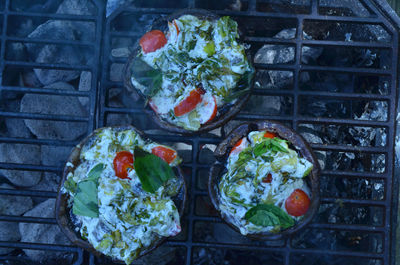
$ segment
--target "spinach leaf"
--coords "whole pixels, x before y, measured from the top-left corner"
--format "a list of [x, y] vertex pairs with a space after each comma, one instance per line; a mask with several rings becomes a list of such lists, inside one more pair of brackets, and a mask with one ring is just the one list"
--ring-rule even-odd
[[159, 69], [155, 69], [150, 66], [140, 58], [136, 56], [133, 60], [131, 67], [131, 74], [135, 80], [146, 88], [142, 93], [146, 96], [150, 97], [155, 95], [161, 88], [162, 82], [162, 73]]
[[265, 227], [268, 226], [279, 226], [284, 229], [288, 228], [294, 225], [294, 220], [284, 211], [279, 207], [272, 204], [258, 204], [246, 212], [245, 219], [254, 224]]
[[104, 169], [104, 164], [100, 163], [98, 164], [92, 168], [88, 174], [86, 181], [87, 180], [91, 180], [96, 182], [97, 184], [98, 178], [99, 178], [101, 174]]
[[151, 193], [155, 193], [158, 189], [161, 186], [170, 178], [174, 177], [174, 173], [171, 167], [163, 160], [157, 156], [145, 151], [142, 149], [136, 146], [134, 150], [134, 167], [137, 174], [142, 185], [143, 190]]
[[74, 195], [73, 210], [72, 208], [74, 214], [77, 215], [92, 217], [98, 217], [99, 215], [98, 207], [97, 184], [95, 181], [89, 180], [78, 182], [77, 186], [77, 190], [75, 196]]

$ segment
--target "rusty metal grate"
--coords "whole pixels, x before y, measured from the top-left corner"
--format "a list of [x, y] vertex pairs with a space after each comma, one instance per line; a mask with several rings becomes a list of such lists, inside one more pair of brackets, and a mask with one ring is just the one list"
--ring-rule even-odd
[[[254, 256], [258, 256], [254, 263], [286, 264], [394, 264], [398, 183], [394, 177], [394, 147], [399, 78], [398, 74], [399, 20], [390, 14], [388, 5], [380, 0], [356, 1], [364, 12], [359, 16], [348, 11], [341, 1], [305, 0], [289, 6], [286, 1], [243, 1], [240, 11], [228, 10], [229, 6], [213, 1], [182, 0], [176, 1], [136, 1], [134, 6], [126, 6], [117, 10], [104, 20], [104, 6], [96, 0], [97, 12], [95, 16], [32, 13], [10, 10], [11, 0], [5, 0], [4, 5], [0, 5], [0, 19], [2, 19], [0, 65], [2, 75], [1, 90], [2, 95], [12, 92], [37, 93], [90, 98], [89, 113], [84, 117], [22, 113], [0, 110], [0, 116], [24, 119], [45, 119], [72, 122], [79, 121], [87, 123], [87, 134], [94, 128], [128, 122], [148, 133], [151, 138], [177, 146], [184, 158], [184, 168], [189, 186], [186, 213], [182, 221], [183, 233], [175, 239], [167, 241], [166, 245], [176, 250], [175, 263], [190, 264], [200, 263], [198, 257], [223, 254], [230, 257], [232, 265], [240, 263], [240, 256], [247, 262], [254, 262]], [[232, 16], [240, 25], [244, 25], [245, 41], [251, 45], [253, 55], [265, 44], [294, 48], [294, 55], [291, 61], [278, 63], [256, 63], [257, 74], [261, 76], [269, 71], [292, 73], [291, 81], [281, 89], [268, 89], [261, 83], [254, 91], [253, 99], [269, 100], [278, 98], [284, 103], [278, 112], [255, 108], [257, 101], [251, 101], [246, 108], [231, 122], [222, 128], [204, 135], [193, 137], [174, 135], [158, 130], [142, 112], [142, 102], [133, 100], [126, 92], [117, 74], [126, 61], [129, 49], [144, 32], [151, 21], [162, 15], [167, 15], [183, 8], [208, 8], [219, 14]], [[325, 139], [311, 143], [314, 150], [325, 155], [326, 161], [337, 158], [337, 154], [347, 154], [363, 165], [349, 165], [341, 161], [339, 167], [332, 168], [327, 165], [321, 175], [321, 183], [369, 181], [383, 188], [378, 194], [368, 189], [364, 196], [334, 191], [333, 187], [321, 186], [322, 197], [320, 214], [306, 230], [286, 240], [277, 242], [259, 242], [246, 240], [232, 232], [226, 237], [211, 238], [210, 231], [201, 231], [208, 227], [229, 233], [222, 221], [208, 208], [207, 193], [204, 185], [211, 162], [209, 152], [234, 125], [244, 120], [267, 119], [281, 121], [304, 134], [310, 126], [321, 135], [335, 127], [338, 131], [363, 127], [382, 130], [386, 135], [386, 142], [372, 145], [352, 145], [351, 141], [341, 143]], [[19, 38], [8, 33], [8, 24], [12, 16], [32, 16], [52, 19], [89, 21], [96, 24], [95, 41], [73, 41]], [[92, 72], [91, 90], [86, 92], [71, 92], [48, 90], [23, 86], [9, 86], [4, 84], [4, 75], [10, 67], [35, 68], [78, 69]], [[94, 52], [94, 61], [89, 65], [40, 64], [6, 59], [7, 45], [9, 41], [76, 45], [90, 47]], [[330, 60], [304, 63], [301, 58], [305, 48], [322, 48], [327, 52], [338, 55], [355, 53], [369, 49], [377, 54], [378, 60], [372, 64], [348, 65], [336, 65]], [[75, 264], [106, 264], [110, 261], [97, 258], [75, 247], [15, 242], [0, 242], [0, 247], [9, 247], [70, 252], [76, 253]], [[369, 25], [386, 33], [384, 40], [352, 35], [348, 37], [326, 36], [327, 32], [333, 33], [338, 28], [352, 29]], [[79, 142], [28, 138], [0, 137], [0, 142], [15, 144], [19, 143], [63, 146], [72, 146]], [[324, 83], [304, 81], [303, 75], [334, 78], [349, 76], [353, 83], [336, 90], [329, 90]], [[61, 167], [30, 164], [0, 163], [0, 169], [21, 170], [61, 173]], [[387, 110], [386, 115], [369, 120], [354, 118], [360, 116], [359, 107], [368, 104], [381, 104]], [[1, 189], [0, 194], [20, 196], [55, 197], [55, 193], [25, 189]], [[55, 219], [12, 216], [0, 216], [0, 221], [44, 223], [55, 224]], [[327, 102], [333, 115], [314, 115], [308, 110], [319, 102]], [[286, 28], [296, 28], [294, 38], [285, 39], [272, 37], [277, 33]], [[375, 88], [368, 90], [365, 84], [370, 82], [387, 87], [383, 92]], [[0, 261], [19, 261], [21, 256], [0, 256]], [[340, 212], [334, 221], [324, 214], [333, 209]], [[364, 213], [363, 218], [351, 223], [346, 218], [354, 218], [360, 212]], [[372, 161], [383, 161], [385, 170], [380, 170]], [[302, 31], [313, 34], [312, 39], [306, 38]], [[317, 239], [321, 234], [325, 241]], [[113, 101], [117, 96], [120, 103]], [[344, 112], [334, 112], [341, 108]]]

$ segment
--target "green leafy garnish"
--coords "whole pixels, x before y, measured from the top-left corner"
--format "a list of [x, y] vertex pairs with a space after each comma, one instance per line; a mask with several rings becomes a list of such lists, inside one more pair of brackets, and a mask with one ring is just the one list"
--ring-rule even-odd
[[65, 189], [71, 192], [71, 193], [75, 193], [77, 187], [77, 183], [71, 178], [73, 177], [68, 177], [64, 183], [64, 185]]
[[97, 181], [101, 174], [104, 169], [104, 164], [100, 163], [98, 164], [92, 168], [88, 174], [88, 176], [86, 180], [92, 180], [97, 182]]
[[97, 182], [90, 180], [86, 181], [83, 181], [77, 184], [77, 191], [74, 197], [73, 208], [73, 213], [76, 215], [92, 217], [99, 217], [98, 205], [97, 188]]
[[282, 140], [275, 138], [269, 139], [271, 138], [267, 138], [260, 143], [256, 145], [255, 146], [253, 151], [255, 156], [260, 156], [267, 152], [269, 150], [276, 152], [280, 151], [281, 152], [285, 153], [289, 153], [289, 150], [281, 145]]
[[133, 60], [131, 67], [131, 74], [135, 80], [146, 88], [142, 93], [146, 96], [152, 97], [161, 89], [162, 81], [162, 73], [159, 69], [155, 69], [150, 66], [140, 58], [136, 56]]
[[277, 206], [273, 204], [259, 204], [247, 211], [245, 215], [245, 219], [252, 223], [256, 225], [265, 227], [270, 226], [276, 227], [278, 226], [284, 229], [286, 229], [294, 225], [294, 221], [287, 213]]
[[76, 186], [76, 192], [74, 196], [73, 209], [72, 209], [74, 214], [77, 215], [92, 217], [98, 217], [99, 213], [98, 208], [98, 199], [97, 195], [98, 191], [98, 180], [101, 174], [104, 169], [104, 164], [99, 163], [90, 170], [86, 179], [80, 182]]
[[145, 151], [142, 149], [136, 146], [134, 150], [134, 156], [135, 158], [134, 163], [134, 167], [137, 174], [142, 185], [143, 190], [151, 193], [155, 193], [158, 189], [161, 186], [169, 179], [175, 176], [173, 171], [171, 167], [163, 160], [157, 156]]
[[224, 101], [225, 102], [230, 102], [237, 98], [239, 98], [247, 94], [250, 90], [251, 84], [254, 74], [254, 70], [252, 69], [249, 71], [247, 71], [241, 76], [236, 85], [229, 93], [229, 94], [225, 96]]

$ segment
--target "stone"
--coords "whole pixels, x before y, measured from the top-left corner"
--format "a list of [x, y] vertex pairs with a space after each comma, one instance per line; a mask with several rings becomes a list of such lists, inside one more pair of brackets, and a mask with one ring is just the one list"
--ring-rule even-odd
[[[89, 91], [91, 90], [91, 86], [92, 76], [91, 72], [85, 71], [83, 71], [80, 76], [79, 87], [79, 91]], [[89, 103], [89, 97], [78, 97], [79, 100], [83, 106], [87, 106]]]
[[[8, 163], [25, 164], [31, 164], [40, 165], [40, 146], [36, 145], [20, 144], [12, 144], [0, 143], [0, 162]], [[32, 171], [14, 170], [1, 169], [0, 173], [16, 186], [20, 186], [27, 187], [35, 185], [41, 180], [41, 172]]]
[[85, 15], [95, 15], [96, 13], [96, 8], [94, 4], [89, 0], [64, 0], [59, 7], [56, 13], [61, 14]]
[[[34, 94], [26, 94], [21, 101], [21, 112], [59, 115], [82, 116], [88, 115], [81, 105], [77, 97], [69, 96], [46, 95]], [[25, 119], [25, 123], [34, 135], [41, 139], [75, 140], [86, 132], [87, 124], [84, 122], [70, 122], [62, 121], [40, 120]], [[65, 90], [74, 90], [74, 87], [64, 82], [59, 82], [48, 86], [45, 88], [51, 88]]]
[[[32, 201], [30, 197], [19, 196], [7, 195], [0, 195], [0, 215], [7, 215], [16, 216], [20, 215], [24, 213], [32, 208]], [[17, 241], [21, 238], [18, 227], [18, 223], [14, 222], [0, 222], [0, 241]], [[15, 249], [11, 248], [0, 248], [0, 255], [6, 254], [11, 252]], [[0, 185], [0, 189], [13, 189], [15, 188], [5, 183]]]
[[[71, 243], [61, 231], [58, 225], [49, 224], [29, 223], [19, 223], [19, 229], [21, 236], [21, 241], [29, 243], [55, 244], [64, 245], [70, 245]], [[39, 204], [31, 210], [25, 213], [24, 216], [34, 217], [49, 218], [55, 218], [55, 199], [49, 199]], [[38, 250], [24, 249], [24, 251], [28, 257], [34, 261], [39, 262], [48, 261], [48, 260], [64, 258], [67, 256], [71, 256], [71, 254], [66, 254], [58, 252]]]

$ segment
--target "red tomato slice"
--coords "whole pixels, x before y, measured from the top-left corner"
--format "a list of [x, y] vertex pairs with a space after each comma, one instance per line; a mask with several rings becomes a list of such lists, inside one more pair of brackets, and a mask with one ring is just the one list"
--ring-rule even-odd
[[244, 137], [238, 141], [233, 147], [230, 153], [230, 155], [234, 154], [238, 154], [239, 153], [248, 146], [248, 142], [246, 138], [247, 137]]
[[209, 94], [203, 95], [203, 99], [198, 108], [198, 112], [200, 117], [200, 122], [201, 124], [205, 124], [209, 122], [214, 119], [217, 113], [217, 104], [216, 99], [213, 95]]
[[181, 116], [193, 110], [197, 105], [197, 104], [201, 102], [201, 93], [196, 89], [195, 89], [191, 91], [188, 97], [187, 97], [183, 100], [176, 106], [174, 108], [174, 113], [176, 117]]
[[262, 182], [265, 183], [271, 183], [272, 181], [272, 175], [269, 173], [267, 176], [262, 178]]
[[[178, 26], [175, 19], [174, 21], [173, 19], [173, 23], [169, 22], [168, 23], [169, 30], [167, 34], [167, 38], [170, 39], [171, 36], [176, 37], [178, 36], [180, 31]], [[172, 34], [174, 35], [171, 35]]]
[[272, 138], [277, 137], [277, 134], [270, 132], [267, 131], [264, 135], [265, 138]]
[[134, 161], [133, 154], [128, 151], [122, 151], [117, 153], [113, 161], [114, 170], [117, 177], [121, 178], [122, 179], [127, 179], [125, 178], [131, 179], [128, 177], [128, 168], [133, 168], [133, 163]]
[[164, 146], [157, 146], [153, 148], [152, 149], [152, 153], [157, 156], [159, 157], [169, 164], [174, 161], [177, 156], [177, 155], [176, 151], [170, 148], [168, 148]]
[[307, 211], [309, 207], [310, 203], [310, 199], [306, 193], [303, 190], [299, 189], [295, 189], [290, 196], [286, 199], [285, 204], [286, 211], [291, 215], [296, 217], [304, 215]]
[[143, 35], [140, 40], [139, 43], [144, 53], [154, 52], [164, 46], [167, 42], [167, 40], [164, 34], [164, 33], [159, 30], [152, 30]]

